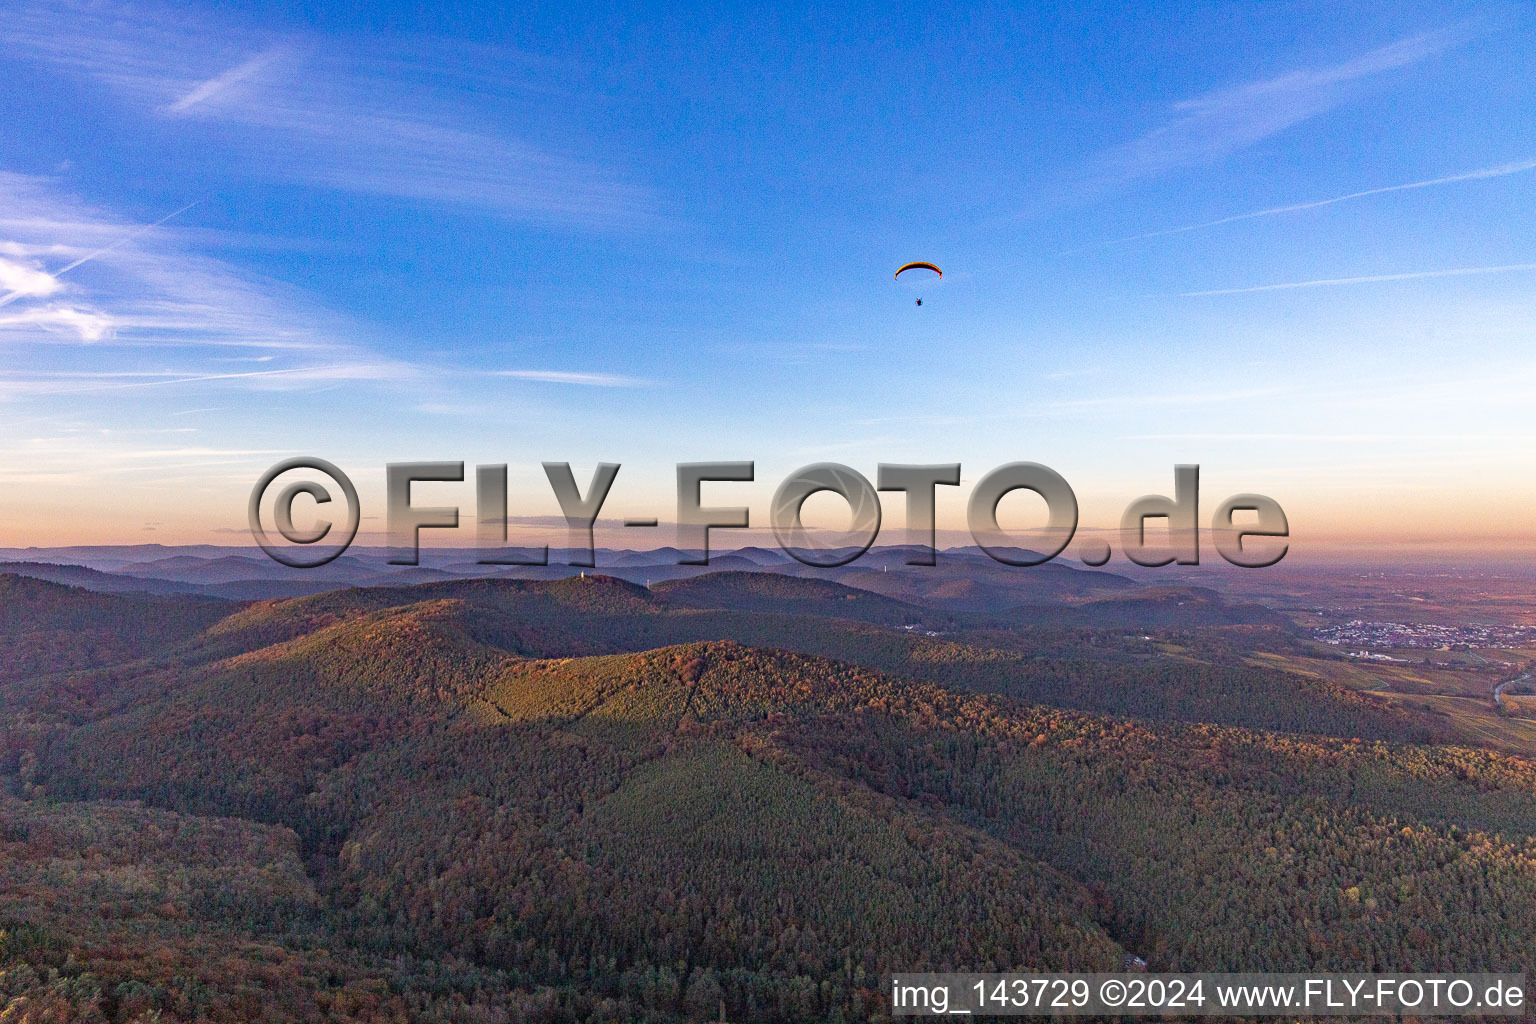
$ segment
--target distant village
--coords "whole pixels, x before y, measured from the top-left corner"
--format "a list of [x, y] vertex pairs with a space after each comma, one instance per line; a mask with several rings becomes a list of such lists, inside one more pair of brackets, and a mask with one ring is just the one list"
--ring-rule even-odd
[[[1354, 648], [1388, 648], [1444, 650], [1483, 648], [1517, 648], [1536, 644], [1536, 627], [1483, 624], [1449, 625], [1353, 620], [1343, 624], [1319, 628], [1312, 633], [1315, 640], [1332, 645]], [[1376, 659], [1391, 660], [1381, 655], [1367, 655]]]

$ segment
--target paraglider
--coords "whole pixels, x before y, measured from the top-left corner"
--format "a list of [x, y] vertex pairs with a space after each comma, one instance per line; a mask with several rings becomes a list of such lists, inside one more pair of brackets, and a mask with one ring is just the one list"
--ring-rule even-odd
[[919, 261], [905, 264], [895, 272], [894, 279], [899, 279], [902, 274], [909, 271], [919, 269], [932, 271], [942, 279], [943, 274], [941, 269], [932, 263]]
[[[942, 270], [933, 263], [921, 261], [906, 263], [895, 272], [894, 279], [899, 281], [903, 274], [912, 271], [930, 271], [942, 279], [943, 275]], [[921, 307], [924, 301], [919, 296], [916, 300], [916, 305]]]

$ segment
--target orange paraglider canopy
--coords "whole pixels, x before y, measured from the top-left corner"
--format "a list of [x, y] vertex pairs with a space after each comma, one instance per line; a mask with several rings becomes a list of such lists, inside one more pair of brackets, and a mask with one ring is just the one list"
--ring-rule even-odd
[[919, 261], [920, 262], [912, 262], [904, 265], [897, 270], [894, 277], [899, 278], [901, 274], [909, 270], [918, 269], [925, 269], [933, 271], [942, 278], [943, 275], [941, 269], [932, 263]]

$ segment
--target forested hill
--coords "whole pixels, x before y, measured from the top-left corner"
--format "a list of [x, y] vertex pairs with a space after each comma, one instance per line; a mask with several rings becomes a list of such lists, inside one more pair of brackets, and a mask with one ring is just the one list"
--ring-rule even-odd
[[17, 575], [0, 574], [0, 682], [26, 680], [57, 672], [121, 663], [173, 647], [200, 635], [203, 630], [229, 614], [232, 606], [222, 601], [181, 596], [109, 595]]
[[[1439, 735], [1436, 719], [1386, 705], [1326, 680], [1255, 665], [1219, 643], [1189, 645], [1187, 637], [1219, 636], [1219, 626], [1180, 629], [1174, 646], [1140, 633], [1117, 628], [1046, 626], [999, 617], [928, 611], [824, 581], [728, 573], [649, 588], [598, 575], [542, 581], [479, 579], [396, 587], [355, 588], [245, 606], [182, 643], [162, 648], [162, 664], [181, 670], [299, 637], [331, 625], [387, 610], [441, 602], [467, 637], [514, 655], [544, 657], [630, 652], [701, 640], [724, 640], [813, 654], [965, 690], [998, 693], [1066, 708], [1163, 720], [1196, 721], [1351, 737], [1422, 741]], [[1154, 604], [1191, 600], [1178, 590], [1154, 596]]]
[[680, 608], [725, 609], [738, 611], [802, 613], [895, 625], [934, 622], [954, 623], [961, 617], [943, 614], [829, 580], [800, 578], [760, 572], [730, 571], [659, 583], [650, 589], [667, 605]]
[[[0, 999], [31, 1019], [174, 1020], [708, 1020], [723, 1001], [730, 1021], [858, 1020], [885, 1016], [884, 976], [892, 970], [1112, 969], [1130, 951], [1162, 970], [1536, 970], [1536, 765], [1506, 754], [1383, 740], [1409, 724], [1310, 680], [1230, 665], [1211, 647], [1086, 630], [963, 630], [944, 636], [828, 615], [681, 607], [665, 593], [591, 577], [537, 584], [490, 581], [348, 591], [232, 609], [205, 628], [172, 615], [155, 651], [86, 670], [55, 670], [0, 689], [0, 909]], [[14, 592], [4, 638], [24, 637], [29, 614], [58, 645], [67, 624], [132, 621], [114, 599], [43, 585]], [[821, 590], [771, 598], [817, 609], [838, 603]], [[1043, 705], [1092, 702], [1131, 719]], [[1287, 733], [1254, 727], [1263, 716], [1281, 717]]]

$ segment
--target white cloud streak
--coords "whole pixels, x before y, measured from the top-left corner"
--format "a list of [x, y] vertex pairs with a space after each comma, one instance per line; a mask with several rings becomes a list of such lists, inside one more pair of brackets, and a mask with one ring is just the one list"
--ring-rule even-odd
[[1450, 184], [1493, 179], [1536, 170], [1536, 159], [1502, 164], [1474, 171], [1395, 185], [1366, 189], [1328, 198], [1272, 207], [1188, 225], [1131, 235], [1107, 241], [1102, 245], [1114, 245], [1197, 231], [1243, 221], [1317, 209], [1362, 198], [1434, 187]]
[[1470, 276], [1536, 270], [1536, 262], [1503, 265], [1423, 271], [1326, 279], [1319, 279], [1244, 287], [1193, 291], [1178, 293], [1179, 297], [1204, 297], [1255, 293], [1288, 290], [1425, 279]]
[[[159, 226], [196, 205], [194, 201], [151, 223], [120, 237], [111, 243], [77, 258], [52, 273], [23, 268], [29, 271], [28, 277], [16, 285], [13, 290], [0, 298], [0, 308], [21, 297], [51, 294], [62, 287], [59, 277], [136, 239], [148, 231]], [[4, 268], [0, 266], [0, 286], [7, 286]]]
[[[599, 227], [644, 223], [654, 219], [654, 196], [604, 163], [530, 141], [462, 110], [406, 74], [385, 55], [356, 56], [335, 43], [281, 37], [227, 23], [214, 24], [149, 4], [135, 8], [132, 16], [70, 0], [44, 0], [24, 6], [0, 22], [0, 38], [14, 55], [105, 83], [148, 116], [198, 124], [212, 143], [225, 147], [243, 173], [342, 191], [472, 207], [511, 218]], [[490, 98], [496, 106], [530, 108], [522, 91]]]
[[13, 314], [0, 315], [0, 339], [7, 329], [35, 327], [77, 338], [82, 342], [93, 343], [101, 340], [114, 328], [111, 318], [98, 312], [59, 305], [29, 309]]
[[55, 276], [37, 268], [10, 259], [0, 258], [0, 288], [7, 288], [7, 294], [0, 298], [0, 307], [18, 298], [48, 296], [58, 291], [62, 286]]
[[1218, 160], [1329, 110], [1348, 100], [1356, 83], [1395, 70], [1406, 68], [1470, 39], [1476, 32], [1467, 24], [1401, 39], [1334, 66], [1291, 71], [1274, 77], [1215, 90], [1174, 105], [1171, 120], [1143, 136], [1101, 155], [1094, 169], [1106, 181], [1124, 181]]
[[238, 382], [257, 385], [292, 385], [298, 383], [393, 379], [376, 365], [366, 363], [291, 368], [287, 369], [231, 373], [111, 373], [50, 376], [20, 376], [8, 379], [0, 378], [0, 395], [61, 395], [97, 393], [190, 384]]
[[274, 48], [240, 63], [226, 71], [200, 83], [176, 100], [162, 108], [165, 113], [183, 114], [200, 104], [216, 98], [243, 82], [260, 74], [286, 52], [281, 48]]
[[[341, 339], [353, 327], [288, 286], [240, 273], [224, 263], [180, 249], [154, 230], [160, 222], [139, 226], [60, 193], [46, 180], [0, 172], [0, 253], [0, 284], [10, 285], [6, 307], [0, 314], [0, 349], [29, 348], [31, 371], [0, 380], [0, 395], [12, 396], [220, 381], [255, 387], [306, 387], [322, 381], [407, 379], [415, 375], [414, 366], [373, 354], [363, 346]], [[47, 372], [42, 353], [53, 349], [68, 366], [67, 350], [84, 344], [96, 347], [87, 363], [90, 379], [63, 380]], [[155, 351], [175, 352], [178, 371], [157, 372], [132, 385], [113, 378], [136, 373], [138, 360]], [[232, 354], [236, 359], [280, 360], [268, 369], [247, 373], [225, 373]], [[51, 275], [36, 267], [42, 258], [69, 260]], [[59, 275], [79, 268], [78, 276], [61, 282]]]
[[648, 386], [651, 382], [644, 379], [603, 373], [544, 370], [520, 369], [495, 371], [493, 375], [538, 382], [612, 388], [627, 388]]

